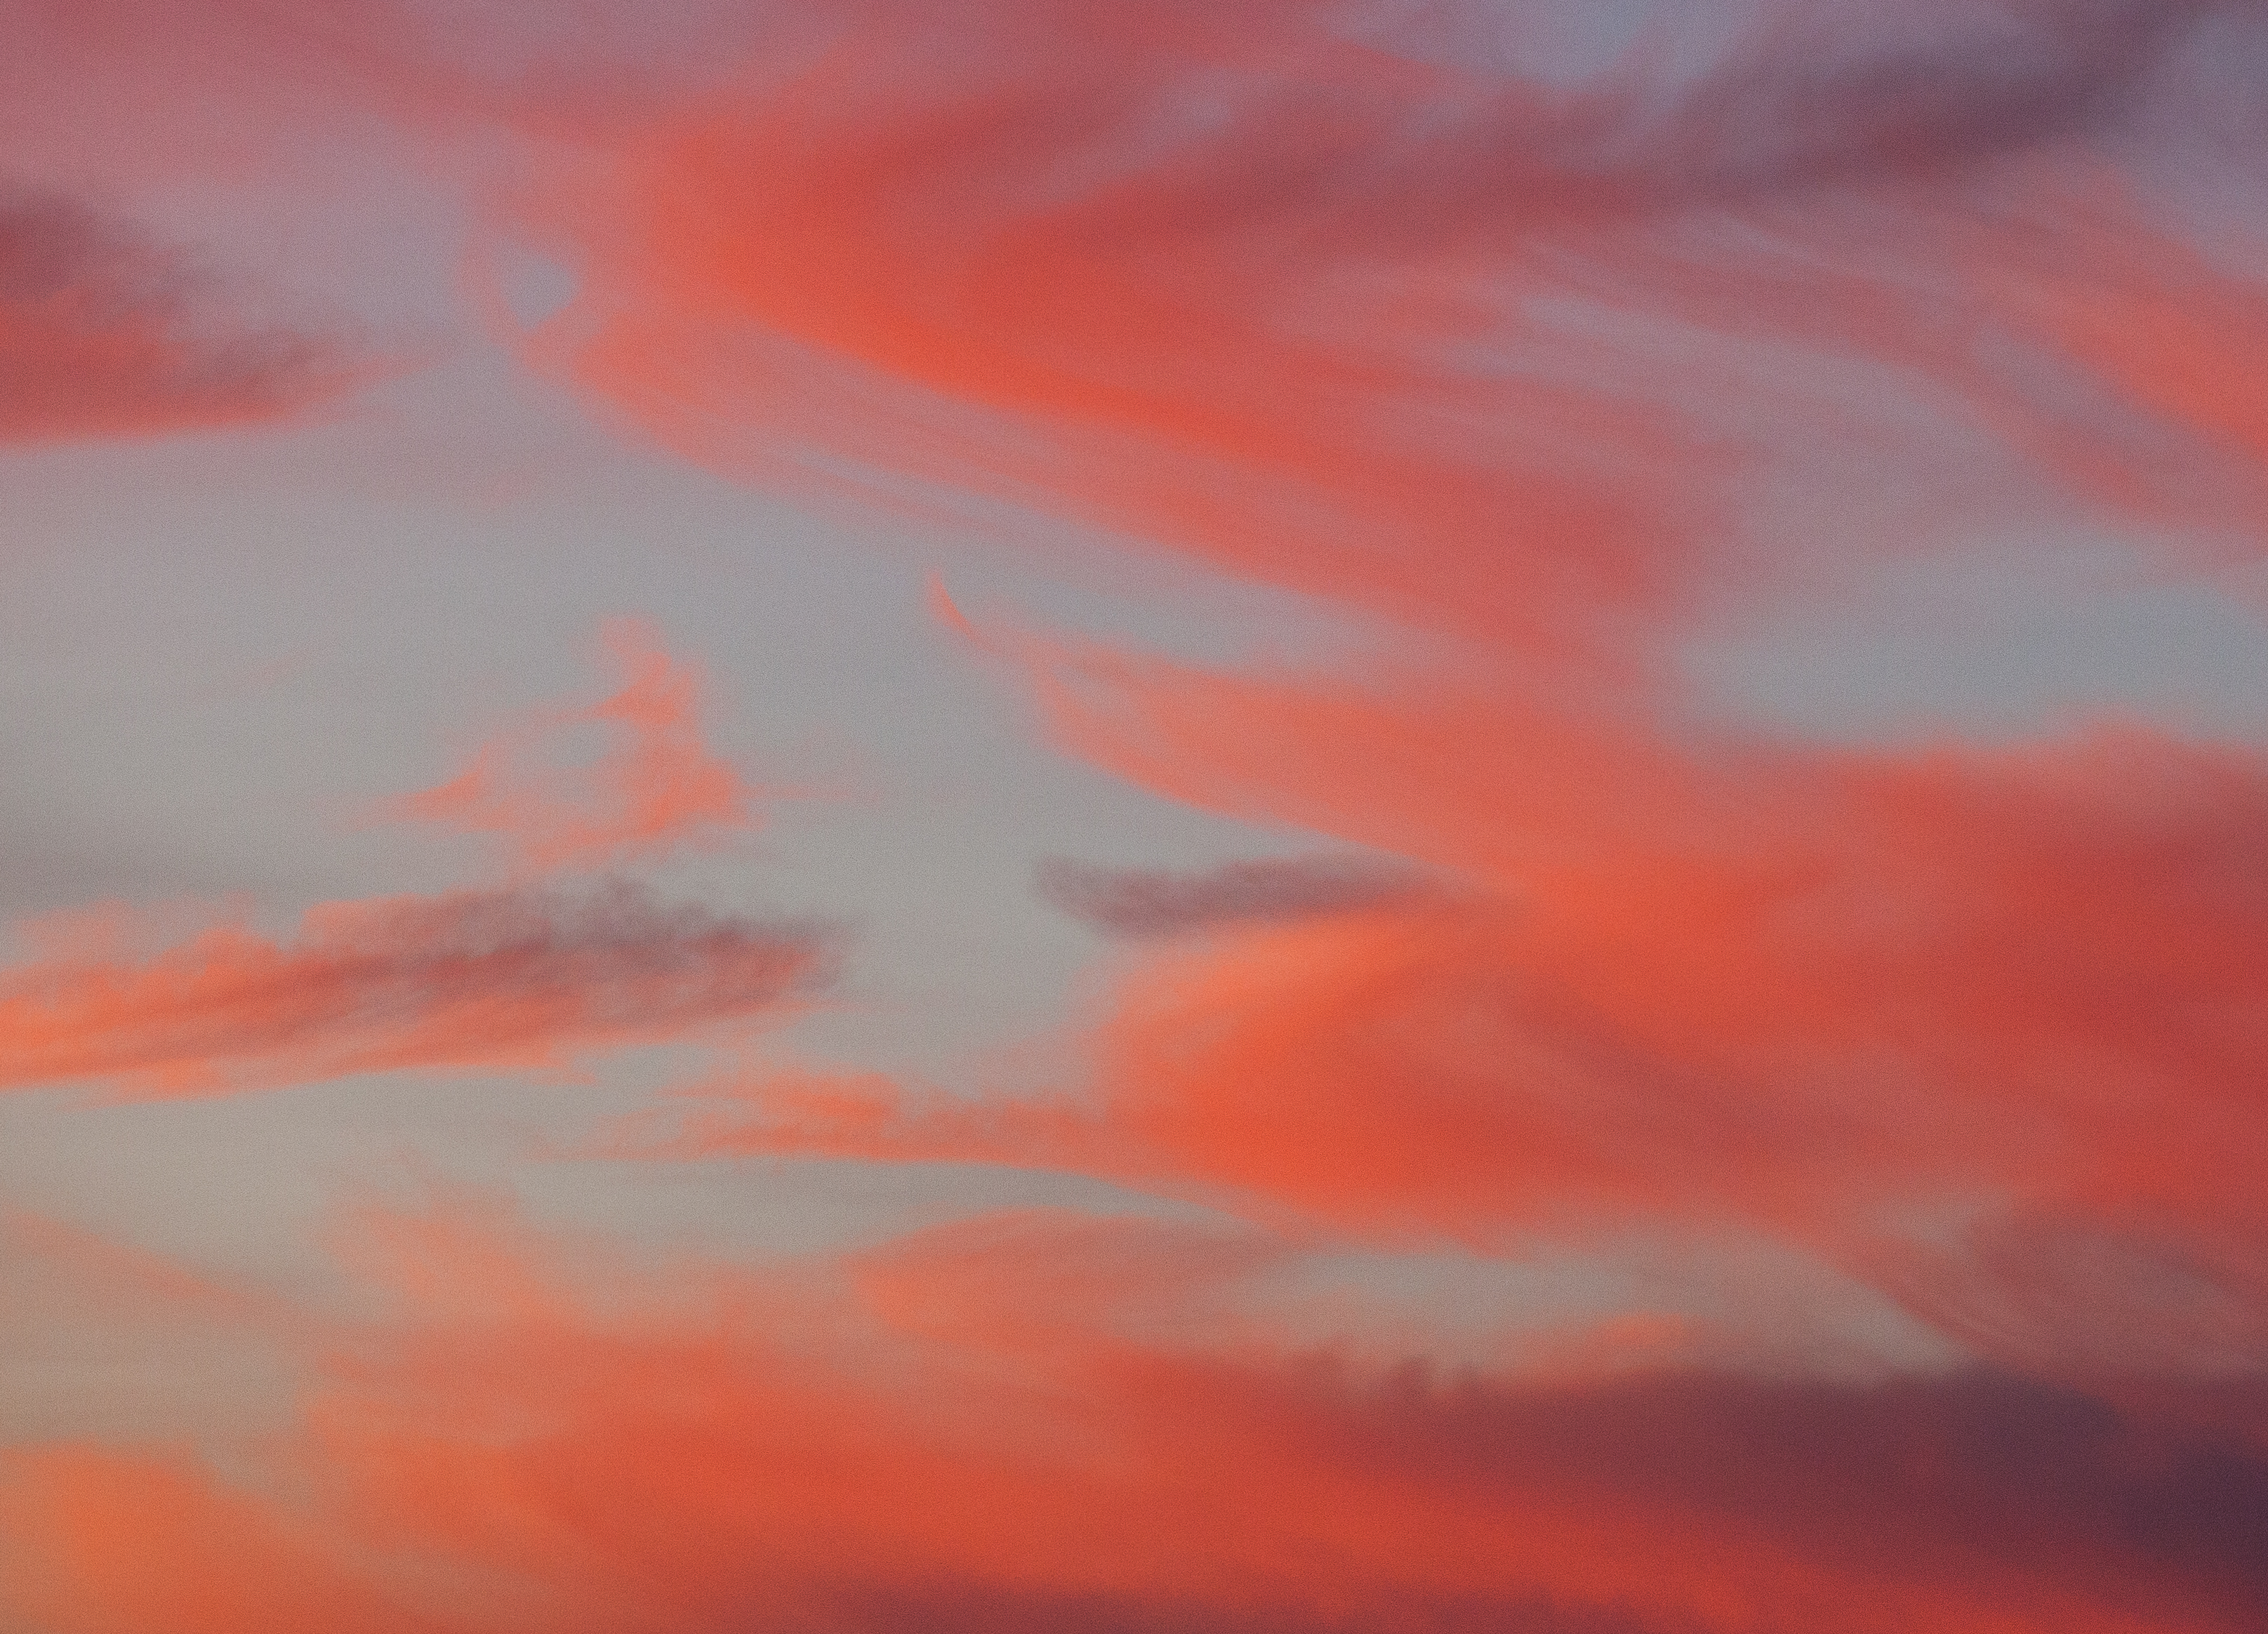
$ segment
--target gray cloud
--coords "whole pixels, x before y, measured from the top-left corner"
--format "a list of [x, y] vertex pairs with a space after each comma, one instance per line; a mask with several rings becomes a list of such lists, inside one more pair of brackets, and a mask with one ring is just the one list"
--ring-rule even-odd
[[1205, 872], [1117, 870], [1051, 858], [1039, 864], [1035, 886], [1042, 900], [1105, 934], [1132, 938], [1169, 936], [1224, 924], [1281, 922], [1353, 911], [1417, 899], [1432, 887], [1412, 870], [1366, 856], [1326, 855], [1298, 858], [1234, 863]]

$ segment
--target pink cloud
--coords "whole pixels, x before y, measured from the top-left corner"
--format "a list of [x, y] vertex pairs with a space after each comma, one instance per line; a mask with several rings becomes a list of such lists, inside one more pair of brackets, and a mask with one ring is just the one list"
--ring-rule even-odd
[[[650, 625], [623, 618], [608, 623], [601, 637], [622, 679], [622, 688], [593, 705], [542, 716], [535, 732], [499, 739], [482, 747], [457, 777], [392, 804], [394, 815], [503, 837], [522, 867], [535, 872], [594, 867], [663, 856], [682, 845], [702, 845], [755, 827], [755, 791], [733, 764], [708, 749], [700, 729], [700, 673], [662, 651]], [[587, 764], [563, 769], [524, 764], [535, 737], [579, 726], [599, 726], [610, 740], [604, 753]]]

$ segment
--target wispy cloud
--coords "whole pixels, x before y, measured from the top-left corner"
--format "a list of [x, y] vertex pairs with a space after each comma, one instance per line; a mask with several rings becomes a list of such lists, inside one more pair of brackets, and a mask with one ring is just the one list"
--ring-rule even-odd
[[644, 888], [618, 880], [578, 894], [534, 887], [328, 903], [309, 910], [294, 938], [276, 941], [242, 925], [220, 924], [146, 957], [80, 953], [0, 969], [0, 1088], [97, 1082], [135, 1094], [179, 1095], [288, 1085], [395, 1069], [562, 1068], [585, 1056], [677, 1037], [775, 1010], [809, 990], [828, 970], [831, 939], [810, 925], [762, 923], [660, 902]]
[[[2268, 510], [2268, 295], [2252, 271], [2264, 203], [2248, 181], [2217, 214], [2162, 186], [2169, 164], [2247, 161], [2268, 121], [2255, 86], [2214, 131], [2192, 116], [2209, 30], [2268, 46], [2257, 4], [2097, 0], [1691, 7], [1587, 77], [1534, 68], [1527, 7], [831, 0], [688, 61], [619, 12], [565, 40], [517, 11], [449, 22], [374, 0], [303, 26], [261, 5], [210, 7], [214, 50], [316, 65], [435, 152], [507, 147], [476, 208], [574, 263], [576, 297], [520, 340], [525, 357], [682, 453], [733, 475], [1096, 549], [1096, 537], [1311, 597], [1377, 644], [1333, 673], [1217, 668], [940, 616], [1020, 677], [1054, 747], [1154, 795], [1347, 849], [1202, 872], [1042, 864], [1040, 894], [1122, 946], [1046, 1057], [1070, 1065], [1035, 1093], [806, 1064], [718, 1075], [619, 1124], [596, 1150], [648, 1164], [763, 1157], [1044, 1170], [1155, 1218], [1033, 1211], [956, 1220], [850, 1254], [754, 1268], [547, 1233], [492, 1200], [366, 1212], [341, 1234], [358, 1317], [302, 1329], [262, 1298], [20, 1221], [9, 1237], [91, 1284], [95, 1316], [142, 1296], [286, 1351], [304, 1385], [293, 1429], [230, 1460], [68, 1441], [0, 1454], [0, 1619], [70, 1634], [314, 1628], [478, 1634], [1009, 1629], [1712, 1634], [2243, 1634], [2268, 1616], [2268, 754], [2120, 720], [2033, 742], [1838, 748], [1713, 725], [1681, 689], [1680, 642], [1719, 615], [1830, 594], [1839, 574], [2047, 522], [2178, 572], [2257, 557]], [[702, 678], [642, 625], [615, 625], [617, 691], [541, 714], [392, 811], [497, 841], [512, 884], [320, 905], [284, 937], [232, 921], [137, 947], [88, 931], [0, 971], [0, 1085], [186, 1096], [394, 1070], [552, 1070], [636, 1045], [719, 1037], [791, 1012], [832, 970], [832, 932], [666, 901], [615, 875], [755, 828], [763, 791], [703, 736]], [[291, 412], [342, 379], [331, 353], [136, 238], [42, 195], [0, 210], [0, 437], [106, 435]], [[1278, 1331], [1255, 1284], [1328, 1253], [1620, 1255], [1638, 1242], [1799, 1262], [1929, 1342], [1831, 1370], [1729, 1292], [1747, 1347], [1663, 1341], [1644, 1301], [1457, 1373]], [[151, 47], [89, 23], [83, 51], [138, 61]]]
[[1401, 1240], [1430, 1233], [1498, 1246], [1657, 1219], [1761, 1228], [1825, 1252], [1998, 1355], [2096, 1367], [2251, 1368], [2268, 1359], [2268, 1292], [2243, 1268], [2268, 1238], [2250, 1145], [2268, 953], [2268, 905], [2242, 884], [2268, 847], [2268, 768], [2250, 750], [2187, 745], [2135, 729], [2019, 751], [1687, 753], [1603, 723], [1589, 728], [1491, 703], [1205, 673], [1072, 650], [1039, 680], [1065, 745], [1179, 798], [1397, 850], [1486, 885], [1485, 895], [1390, 900], [1358, 915], [1248, 921], [1125, 973], [1090, 1042], [1098, 1095], [966, 1100], [871, 1079], [813, 1090], [792, 1078], [746, 1086], [737, 1125], [713, 1103], [698, 1149], [1062, 1167]]
[[[755, 791], [732, 763], [707, 748], [699, 724], [700, 681], [697, 669], [674, 659], [659, 646], [656, 631], [638, 620], [615, 620], [603, 632], [604, 643], [623, 681], [620, 689], [594, 705], [545, 713], [528, 730], [485, 745], [462, 773], [441, 784], [390, 803], [390, 815], [502, 836], [522, 867], [538, 874], [657, 858], [682, 845], [698, 845], [756, 826]], [[568, 768], [524, 765], [543, 737], [582, 726], [599, 727], [610, 740], [596, 760]]]
[[139, 1097], [269, 1088], [392, 1070], [561, 1070], [623, 1048], [711, 1036], [718, 1027], [791, 1012], [832, 980], [841, 939], [834, 927], [807, 920], [764, 919], [665, 901], [638, 880], [600, 871], [753, 825], [751, 788], [700, 737], [697, 672], [662, 652], [644, 623], [622, 619], [606, 626], [605, 640], [624, 672], [622, 688], [594, 705], [544, 715], [530, 735], [594, 725], [611, 738], [597, 760], [564, 769], [521, 768], [522, 739], [490, 745], [458, 779], [392, 804], [393, 815], [437, 821], [506, 838], [519, 876], [512, 882], [436, 894], [333, 901], [308, 909], [293, 937], [272, 938], [235, 916], [181, 931], [180, 916], [109, 904], [23, 926], [33, 957], [0, 970], [0, 1089], [89, 1083]]
[[2258, 360], [2257, 290], [2210, 264], [2147, 208], [2115, 144], [2201, 18], [2243, 6], [1771, 7], [1695, 66], [1649, 50], [1573, 86], [1430, 60], [1335, 28], [1345, 9], [1288, 5], [1206, 16], [1163, 0], [1098, 18], [1042, 0], [993, 0], [936, 25], [893, 7], [840, 7], [831, 48], [613, 144], [623, 191], [552, 190], [545, 219], [583, 246], [586, 295], [535, 342], [534, 354], [721, 467], [814, 489], [858, 484], [895, 504], [1002, 500], [1410, 621], [1517, 642], [1528, 654], [1631, 652], [1629, 622], [1678, 623], [1719, 598], [1800, 584], [1822, 548], [1759, 520], [1759, 496], [1818, 504], [1862, 485], [1875, 541], [1944, 526], [1946, 505], [2120, 509], [2183, 524], [2258, 514], [2261, 475], [2235, 382]]
[[261, 315], [251, 293], [195, 267], [188, 257], [105, 222], [78, 202], [55, 195], [0, 191], [0, 442], [39, 442], [215, 428], [283, 418], [331, 399], [377, 372], [375, 358], [356, 342]]
[[680, 1263], [659, 1274], [536, 1233], [508, 1213], [451, 1203], [423, 1215], [366, 1219], [364, 1258], [393, 1291], [394, 1314], [325, 1351], [285, 1471], [314, 1456], [321, 1479], [292, 1498], [185, 1464], [74, 1446], [13, 1457], [0, 1487], [16, 1557], [0, 1605], [60, 1629], [276, 1627], [319, 1610], [336, 1627], [558, 1630], [777, 1626], [859, 1631], [920, 1627], [1282, 1630], [1531, 1628], [1558, 1634], [1756, 1630], [1789, 1612], [1855, 1634], [1912, 1629], [2236, 1633], [2268, 1604], [2251, 1535], [2262, 1520], [2256, 1387], [2205, 1400], [2080, 1393], [1992, 1373], [1839, 1384], [1676, 1373], [1552, 1380], [1372, 1371], [1256, 1344], [1232, 1358], [1131, 1340], [1110, 1331], [1115, 1312], [1238, 1274], [1234, 1253], [1160, 1228], [996, 1221], [891, 1243], [836, 1275]]

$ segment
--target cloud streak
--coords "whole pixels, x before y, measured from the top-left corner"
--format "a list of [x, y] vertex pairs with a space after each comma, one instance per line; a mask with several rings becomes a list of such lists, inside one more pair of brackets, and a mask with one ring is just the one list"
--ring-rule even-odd
[[2257, 392], [2264, 294], [2228, 247], [2255, 219], [2205, 227], [2146, 203], [2152, 131], [2178, 119], [2199, 29], [2258, 30], [2256, 5], [1759, 6], [1689, 51], [1659, 34], [1590, 78], [1556, 79], [1298, 3], [1223, 14], [1159, 0], [1101, 16], [1040, 0], [990, 0], [941, 31], [894, 6], [838, 7], [828, 46], [609, 140], [619, 188], [562, 186], [539, 213], [585, 250], [585, 296], [533, 339], [531, 355], [722, 469], [990, 518], [1001, 501], [1458, 641], [1450, 663], [1343, 678], [1224, 674], [1032, 637], [984, 638], [1024, 667], [1060, 747], [1158, 794], [1403, 857], [1474, 888], [1471, 898], [1371, 902], [1359, 914], [1294, 911], [1346, 900], [1314, 878], [1042, 875], [1042, 892], [1116, 933], [1209, 928], [1128, 971], [1088, 1033], [1091, 1093], [961, 1100], [855, 1076], [782, 1075], [698, 1115], [680, 1150], [1058, 1167], [1389, 1241], [1441, 1236], [1490, 1248], [1652, 1225], [1773, 1233], [1877, 1283], [2007, 1365], [2239, 1372], [2268, 1359], [2256, 1070], [2268, 1029], [2268, 917], [2251, 879], [2268, 847], [2268, 771], [2258, 754], [2124, 724], [2009, 749], [1832, 752], [1693, 726], [1676, 679], [1678, 638], [1728, 608], [1769, 610], [1859, 568], [2017, 518], [2147, 530], [2143, 549], [2183, 570], [2257, 555], [2266, 506]]
[[[1756, 4], [1653, 30], [1595, 74], [1545, 73], [1506, 8], [979, 0], [952, 11], [841, 0], [711, 63], [624, 34], [617, 55], [497, 11], [464, 31], [373, 3], [306, 30], [238, 5], [182, 13], [346, 79], [431, 149], [510, 148], [479, 194], [485, 230], [561, 251], [578, 293], [517, 342], [526, 358], [682, 453], [732, 475], [1079, 549], [1096, 537], [1309, 596], [1378, 644], [1333, 674], [1222, 669], [946, 619], [1020, 678], [1056, 747], [1155, 796], [1352, 850], [1196, 872], [1042, 864], [1042, 897], [1120, 940], [1042, 1092], [951, 1093], [851, 1066], [724, 1076], [621, 1127], [606, 1156], [1013, 1167], [1079, 1179], [1095, 1212], [1002, 1214], [758, 1269], [547, 1234], [492, 1202], [366, 1213], [340, 1234], [356, 1317], [321, 1324], [33, 1224], [7, 1229], [70, 1275], [284, 1352], [303, 1385], [289, 1431], [225, 1457], [58, 1439], [0, 1458], [0, 1619], [71, 1634], [314, 1627], [469, 1634], [884, 1634], [906, 1626], [1312, 1634], [1491, 1628], [1551, 1634], [2242, 1634], [2267, 1616], [2268, 755], [2128, 720], [2031, 742], [1838, 749], [1710, 725], [1678, 680], [1685, 637], [2010, 521], [2124, 534], [2169, 572], [2257, 557], [2268, 509], [2268, 300], [2242, 250], [2264, 201], [2183, 215], [2160, 180], [2208, 27], [2268, 45], [2257, 4]], [[630, 1047], [723, 1038], [789, 1015], [832, 974], [830, 931], [681, 904], [612, 876], [752, 830], [762, 791], [703, 736], [702, 677], [641, 625], [614, 625], [617, 691], [542, 712], [391, 813], [495, 841], [512, 884], [320, 905], [282, 937], [230, 922], [138, 947], [82, 924], [0, 973], [0, 1087], [185, 1097], [398, 1071], [557, 1071]], [[276, 414], [315, 401], [326, 357], [73, 207], [33, 200], [0, 215], [0, 358], [27, 383], [0, 436], [104, 436]], [[1377, 1365], [1377, 1307], [1350, 1288], [1344, 1344], [1292, 1339], [1259, 1286], [1357, 1254], [1395, 1277], [1447, 1248], [1485, 1262], [1789, 1263], [1916, 1329], [1835, 1367], [1723, 1280], [1730, 1343], [1685, 1345], [1645, 1299], [1465, 1368]]]
[[[2149, 77], [2203, 18], [2250, 18], [2250, 7], [2053, 4], [2001, 9], [1772, 7], [1693, 69], [1647, 52], [1574, 86], [1436, 62], [1333, 30], [1344, 8], [1278, 5], [1223, 18], [1158, 0], [1102, 18], [1044, 0], [995, 0], [956, 17], [952, 41], [896, 7], [842, 7], [828, 51], [619, 141], [622, 195], [548, 195], [549, 223], [584, 246], [587, 296], [534, 342], [533, 356], [621, 404], [696, 458], [810, 491], [846, 485], [936, 512], [1000, 499], [1410, 622], [1517, 644], [1525, 653], [1643, 660], [1629, 625], [1675, 628], [1727, 595], [1800, 588], [1819, 548], [1759, 519], [1758, 494], [1800, 507], [1864, 483], [1885, 531], [1943, 526], [1942, 497], [2132, 513], [2184, 526], [2258, 515], [2260, 471], [2236, 381], [2258, 362], [2257, 291], [2209, 265], [2141, 207], [2106, 131], [2129, 99], [2173, 95]], [[2245, 320], [2164, 356], [2132, 338], [2223, 306]]]
[[[1642, 733], [1506, 706], [1201, 672], [1099, 651], [1048, 649], [1037, 681], [1064, 745], [1150, 787], [1241, 817], [1295, 823], [1410, 856], [1484, 885], [1486, 895], [1388, 902], [1355, 916], [1241, 924], [1208, 944], [1163, 953], [1124, 975], [1091, 1037], [1094, 1095], [969, 1100], [902, 1090], [887, 1081], [757, 1083], [696, 1121], [688, 1149], [1063, 1167], [1400, 1241], [1432, 1233], [1498, 1248], [1541, 1235], [1590, 1240], [1636, 1221], [1764, 1229], [1828, 1255], [2005, 1361], [2094, 1368], [2251, 1368], [2268, 1361], [2268, 1291], [2248, 1269], [2268, 1240], [2255, 1128], [2263, 1113], [2254, 1065], [2268, 1025], [2268, 901], [2250, 886], [2268, 845], [2268, 769], [2251, 751], [2188, 745], [2135, 730], [2014, 751], [1675, 753]], [[1947, 1241], [1911, 1222], [1973, 1221]]]
[[584, 1056], [673, 1038], [774, 1012], [812, 989], [829, 968], [830, 938], [809, 926], [765, 924], [661, 902], [644, 888], [615, 880], [586, 893], [526, 888], [327, 903], [308, 911], [295, 938], [278, 942], [240, 925], [218, 925], [144, 958], [83, 949], [0, 970], [0, 1088], [95, 1083], [133, 1095], [178, 1095], [291, 1086], [364, 1072], [401, 1070], [560, 1069]]

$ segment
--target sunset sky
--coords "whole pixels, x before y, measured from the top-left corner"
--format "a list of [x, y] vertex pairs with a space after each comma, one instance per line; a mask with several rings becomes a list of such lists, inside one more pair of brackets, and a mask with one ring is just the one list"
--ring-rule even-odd
[[2188, 0], [0, 0], [0, 1634], [2259, 1634], [2268, 1595], [2268, 4]]

